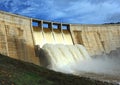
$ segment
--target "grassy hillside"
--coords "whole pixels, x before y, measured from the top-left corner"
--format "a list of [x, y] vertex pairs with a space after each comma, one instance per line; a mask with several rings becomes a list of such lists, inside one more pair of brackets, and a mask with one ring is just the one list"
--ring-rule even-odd
[[72, 75], [64, 74], [57, 72], [52, 71], [36, 65], [24, 62], [9, 58], [6, 56], [0, 55], [0, 85], [111, 85], [113, 84], [109, 84], [105, 82], [95, 81], [97, 80], [92, 80], [88, 78], [74, 76]]

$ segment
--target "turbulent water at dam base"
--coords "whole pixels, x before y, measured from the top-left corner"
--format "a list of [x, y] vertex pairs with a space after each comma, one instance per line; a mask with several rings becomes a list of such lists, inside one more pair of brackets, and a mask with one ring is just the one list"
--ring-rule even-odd
[[89, 56], [88, 52], [87, 51], [84, 46], [80, 45], [55, 45], [47, 44], [43, 46], [42, 49], [41, 55], [42, 55], [46, 58], [42, 60], [42, 61], [46, 67], [55, 71], [71, 74], [82, 76], [82, 75], [88, 77], [95, 78], [106, 81], [120, 82], [120, 56], [110, 55], [102, 54], [104, 55], [96, 56]]

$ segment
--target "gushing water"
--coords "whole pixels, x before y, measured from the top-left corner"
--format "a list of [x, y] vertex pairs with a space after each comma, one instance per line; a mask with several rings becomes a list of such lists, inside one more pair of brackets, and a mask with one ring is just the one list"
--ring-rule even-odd
[[50, 62], [48, 66], [48, 68], [53, 70], [66, 73], [79, 74], [82, 72], [90, 73], [105, 74], [116, 75], [120, 75], [120, 58], [119, 56], [117, 57], [113, 55], [112, 57], [105, 55], [100, 56], [96, 57], [90, 57], [84, 46], [80, 45], [52, 45], [47, 44], [45, 45], [44, 45], [42, 49], [47, 52], [47, 58]]
[[[55, 45], [47, 44], [42, 47], [43, 52], [41, 53], [45, 54], [45, 55], [49, 62], [49, 64], [47, 64], [47, 67], [52, 70], [61, 72], [66, 73], [72, 73], [70, 74], [80, 75], [98, 78], [102, 80], [109, 80], [109, 77], [111, 81], [112, 77], [114, 82], [114, 80], [118, 82], [120, 81], [120, 49], [115, 51], [115, 54], [114, 51], [112, 55], [113, 56], [104, 54], [101, 56], [94, 56], [90, 57], [87, 51], [84, 46], [80, 45]], [[101, 75], [103, 76], [100, 76]]]
[[43, 46], [43, 49], [47, 52], [49, 56], [47, 56], [47, 57], [50, 62], [49, 66], [47, 67], [56, 71], [64, 72], [65, 73], [74, 73], [76, 71], [74, 67], [79, 65], [78, 64], [78, 63], [84, 60], [89, 60], [91, 59], [85, 48], [81, 45], [51, 45], [47, 44]]

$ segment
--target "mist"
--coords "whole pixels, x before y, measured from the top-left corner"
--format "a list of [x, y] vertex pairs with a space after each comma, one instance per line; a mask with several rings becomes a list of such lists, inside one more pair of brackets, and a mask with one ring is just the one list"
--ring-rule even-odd
[[80, 74], [80, 72], [93, 73], [100, 74], [115, 75], [119, 75], [120, 73], [120, 58], [113, 56], [111, 59], [111, 56], [103, 55], [102, 56], [98, 56], [95, 58], [90, 59], [92, 60], [85, 60], [78, 63], [78, 65], [74, 66], [74, 71], [75, 69], [76, 74]]
[[89, 54], [88, 55], [86, 48], [81, 45], [45, 45], [44, 47], [43, 45], [43, 50], [44, 50], [47, 56], [45, 57], [47, 57], [49, 62], [50, 62], [47, 66], [47, 68], [51, 69], [55, 71], [61, 72], [69, 74], [72, 74], [79, 75], [83, 73], [93, 73], [98, 74], [115, 75], [120, 75], [120, 56], [118, 55], [119, 56], [113, 55], [106, 55], [104, 54], [100, 56], [94, 56], [90, 57]]

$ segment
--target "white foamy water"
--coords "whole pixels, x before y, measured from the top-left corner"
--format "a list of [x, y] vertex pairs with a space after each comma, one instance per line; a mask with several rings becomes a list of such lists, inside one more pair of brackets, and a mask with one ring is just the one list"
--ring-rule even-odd
[[91, 59], [85, 48], [81, 45], [74, 45], [76, 46], [70, 45], [51, 45], [47, 44], [43, 46], [43, 49], [47, 52], [49, 56], [47, 56], [47, 57], [50, 62], [49, 66], [48, 67], [48, 68], [53, 69], [53, 70], [62, 72], [67, 73], [74, 73], [76, 70], [76, 68], [73, 68], [78, 65], [78, 63], [85, 60], [89, 60]]
[[47, 44], [45, 45], [44, 45], [42, 49], [47, 52], [47, 57], [50, 62], [50, 65], [49, 63], [48, 68], [53, 70], [66, 73], [79, 74], [82, 72], [90, 73], [105, 74], [116, 75], [120, 75], [120, 57], [118, 57], [112, 56], [112, 58], [106, 55], [100, 56], [95, 57], [91, 58], [86, 50], [84, 46], [80, 45], [51, 45]]

